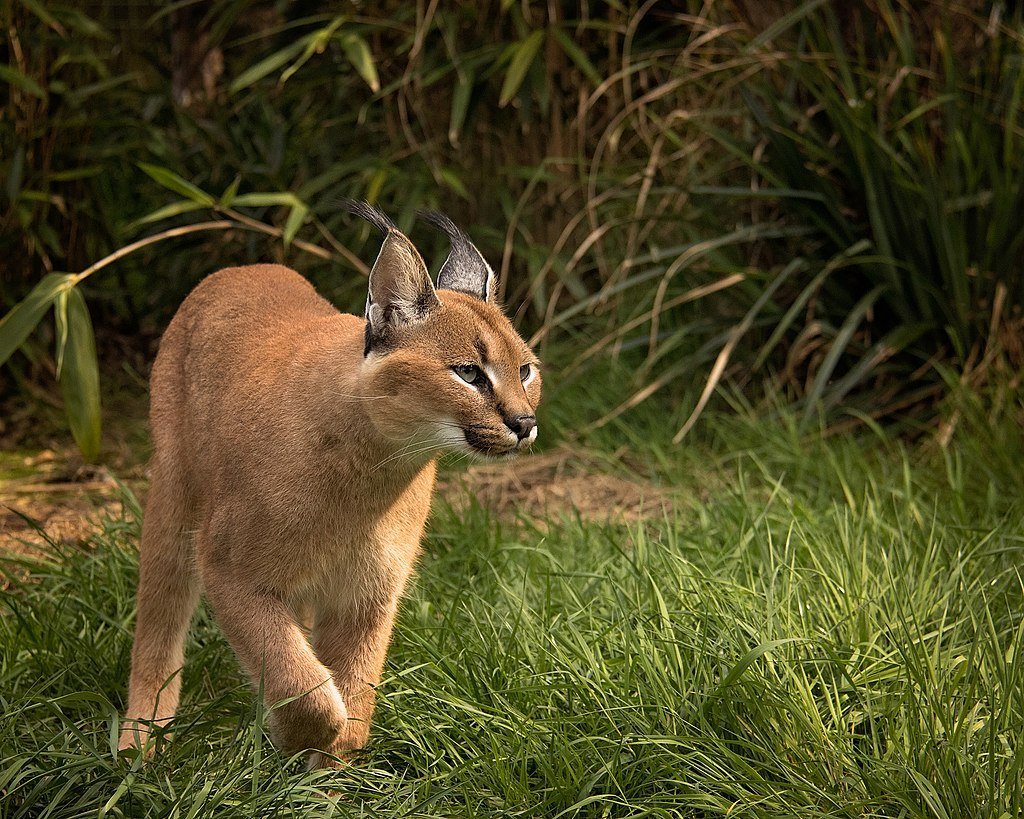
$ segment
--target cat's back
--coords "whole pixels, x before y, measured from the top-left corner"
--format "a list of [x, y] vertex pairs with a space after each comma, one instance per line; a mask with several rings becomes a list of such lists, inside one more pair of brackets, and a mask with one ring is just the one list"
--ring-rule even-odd
[[342, 315], [298, 273], [282, 265], [262, 264], [224, 269], [208, 276], [187, 296], [162, 337], [150, 379], [151, 425], [157, 452], [164, 446], [178, 447], [185, 441], [203, 441], [212, 430], [244, 423], [246, 415], [258, 412], [260, 403], [274, 395], [273, 381], [280, 378], [291, 362], [304, 355], [327, 327], [347, 326], [346, 319], [352, 323], [351, 333], [357, 335], [360, 323], [355, 317]]
[[[310, 283], [294, 270], [278, 264], [258, 264], [249, 266], [226, 268], [212, 274], [199, 283], [186, 298], [172, 320], [162, 341], [158, 359], [195, 353], [201, 348], [195, 345], [205, 339], [232, 342], [232, 347], [238, 349], [272, 335], [279, 335], [319, 317], [337, 316], [335, 308], [318, 294]], [[187, 350], [177, 350], [180, 342], [191, 342]]]

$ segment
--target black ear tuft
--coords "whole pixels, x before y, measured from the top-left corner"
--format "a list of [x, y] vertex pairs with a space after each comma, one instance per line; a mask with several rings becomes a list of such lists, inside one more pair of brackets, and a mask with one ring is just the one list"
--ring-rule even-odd
[[344, 198], [337, 203], [340, 208], [368, 222], [375, 227], [386, 236], [390, 230], [397, 230], [397, 226], [384, 212], [364, 201]]
[[437, 288], [459, 291], [471, 295], [484, 301], [492, 301], [494, 297], [495, 274], [480, 252], [463, 231], [444, 214], [433, 211], [417, 211], [417, 215], [429, 224], [447, 235], [451, 242], [451, 250], [438, 275]]
[[448, 216], [438, 211], [424, 210], [417, 210], [417, 216], [445, 234], [454, 242], [458, 241], [468, 243], [469, 241], [466, 235]]

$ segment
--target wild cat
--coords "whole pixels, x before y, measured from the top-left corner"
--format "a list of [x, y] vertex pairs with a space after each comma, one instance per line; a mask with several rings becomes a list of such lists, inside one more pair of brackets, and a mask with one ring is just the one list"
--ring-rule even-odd
[[453, 243], [434, 286], [419, 252], [381, 211], [354, 202], [349, 208], [379, 228], [386, 237], [370, 274], [365, 318], [339, 313], [298, 273], [277, 264], [224, 269], [201, 282], [182, 304], [163, 337], [151, 377], [152, 480], [144, 517], [128, 704], [119, 747], [146, 747], [153, 725], [167, 725], [178, 707], [185, 636], [202, 590], [240, 663], [270, 706], [270, 735], [285, 754], [313, 748], [310, 767], [332, 767], [338, 757], [365, 745], [398, 604], [419, 552], [440, 453], [451, 450], [493, 457], [512, 457], [535, 442], [541, 383], [538, 360], [496, 304], [494, 272], [464, 233], [442, 214], [423, 215]]

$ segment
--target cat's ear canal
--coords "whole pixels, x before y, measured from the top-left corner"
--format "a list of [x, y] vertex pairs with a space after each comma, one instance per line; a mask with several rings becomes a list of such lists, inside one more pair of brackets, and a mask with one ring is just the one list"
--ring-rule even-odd
[[424, 319], [430, 311], [438, 306], [439, 302], [424, 261], [409, 239], [397, 229], [392, 228], [388, 231], [376, 261], [369, 275], [369, 288], [366, 317], [374, 330], [383, 330], [390, 325], [408, 325]]

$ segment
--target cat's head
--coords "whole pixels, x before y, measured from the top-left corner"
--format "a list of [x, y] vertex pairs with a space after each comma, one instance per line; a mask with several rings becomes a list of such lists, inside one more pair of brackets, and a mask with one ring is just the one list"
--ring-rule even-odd
[[363, 367], [369, 417], [382, 434], [408, 448], [409, 453], [446, 449], [487, 457], [510, 457], [530, 447], [538, 434], [535, 411], [541, 397], [540, 362], [496, 303], [495, 273], [466, 235], [445, 216], [428, 212], [420, 215], [451, 238], [451, 250], [438, 274], [436, 288], [418, 251], [384, 214], [362, 203], [350, 203], [348, 209], [379, 227], [386, 237], [369, 277]]

